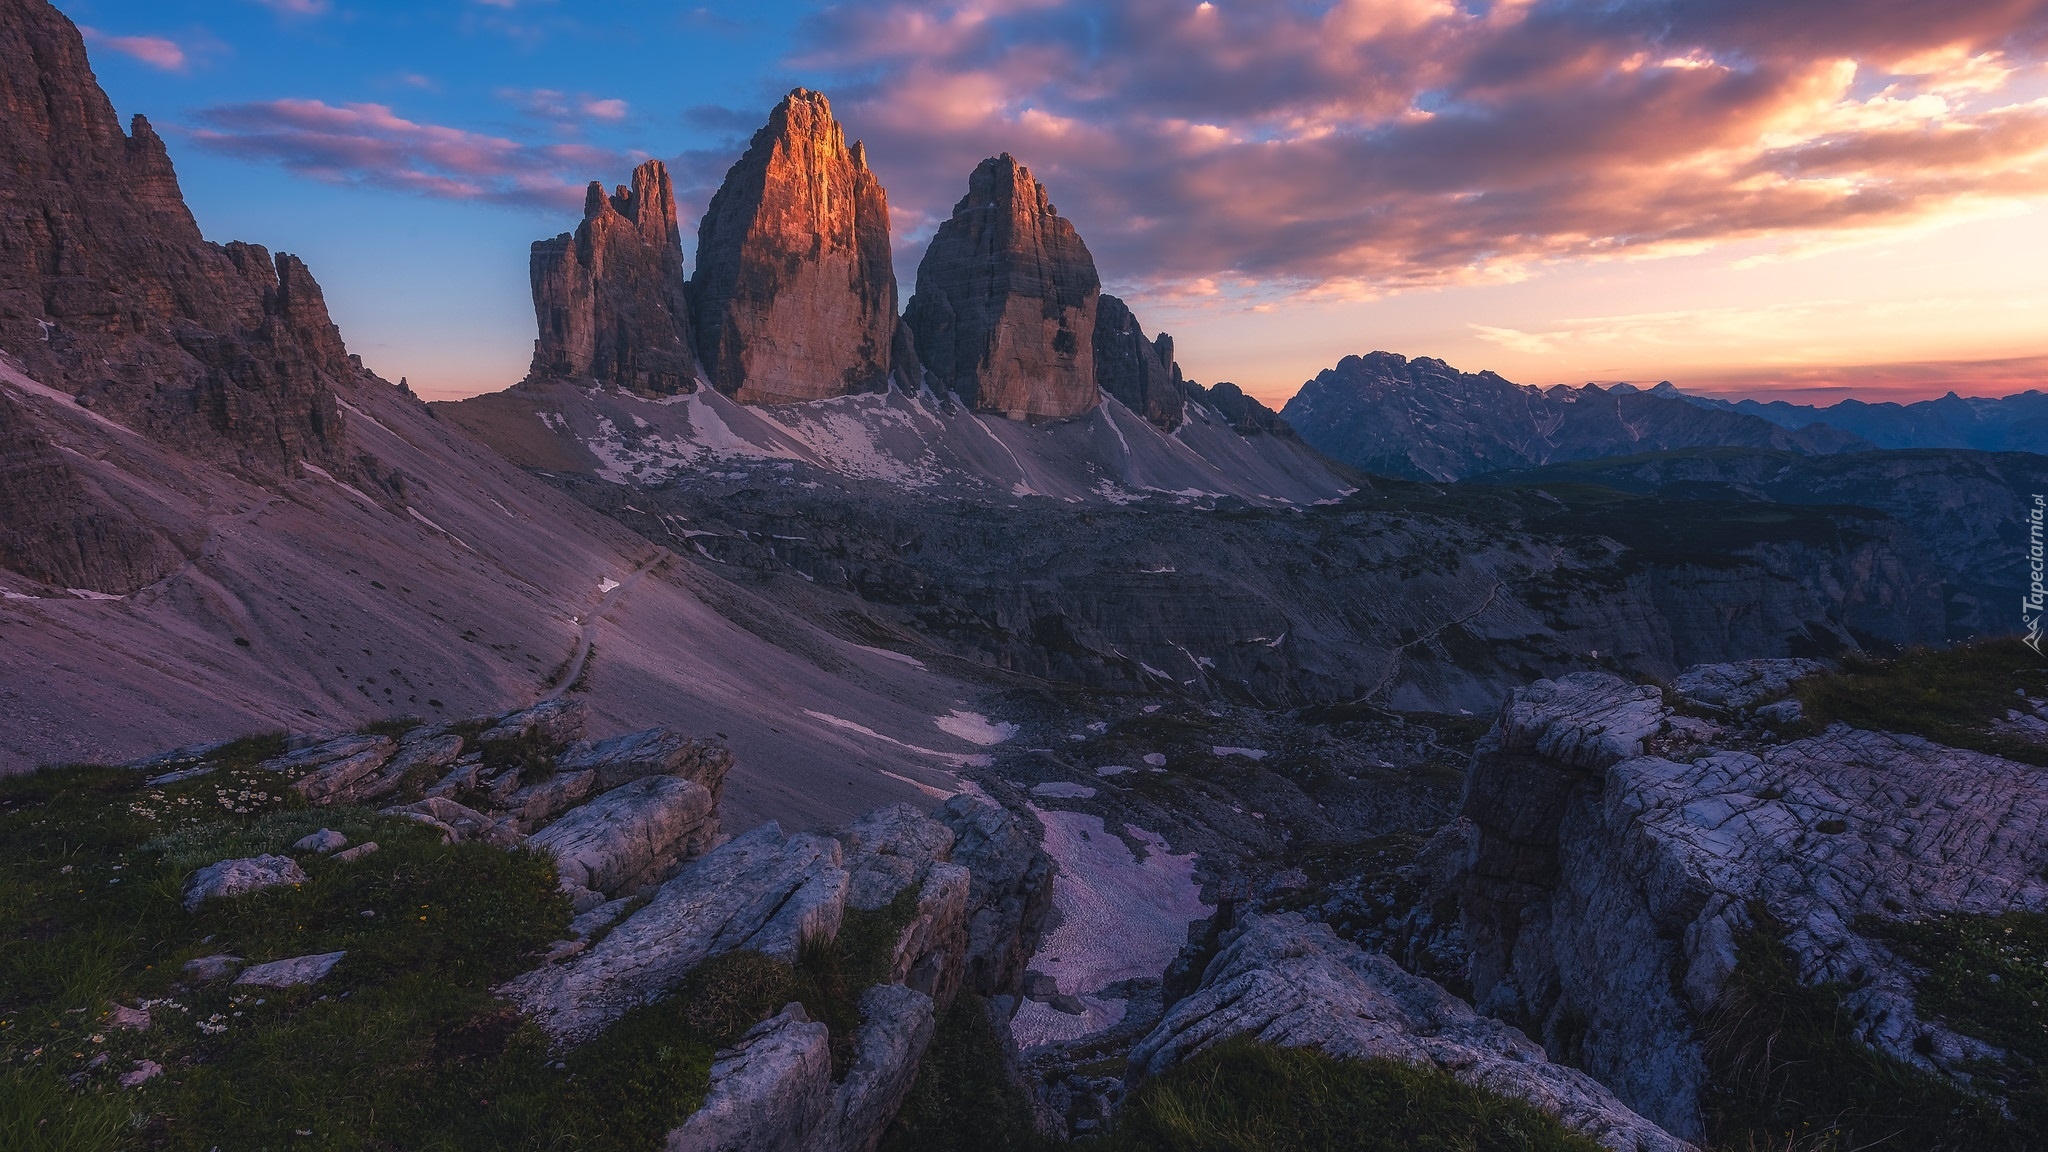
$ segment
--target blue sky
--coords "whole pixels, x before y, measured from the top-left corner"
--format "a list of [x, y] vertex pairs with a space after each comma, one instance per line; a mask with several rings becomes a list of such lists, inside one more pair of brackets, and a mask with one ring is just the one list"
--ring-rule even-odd
[[2048, 267], [2028, 254], [2048, 251], [2048, 0], [1188, 0], [846, 0], [842, 4], [343, 0], [64, 0], [118, 109], [147, 114], [169, 141], [189, 201], [209, 238], [250, 240], [304, 255], [352, 346], [377, 370], [439, 397], [499, 388], [523, 374], [533, 332], [525, 269], [528, 242], [573, 227], [585, 180], [621, 181], [638, 159], [657, 155], [675, 168], [687, 237], [718, 178], [780, 94], [798, 83], [826, 91], [891, 193], [902, 296], [912, 292], [917, 253], [980, 157], [1009, 149], [1034, 168], [1150, 330], [1172, 330], [1191, 377], [1236, 380], [1273, 401], [1346, 353], [1385, 348], [1534, 382], [1666, 378], [1703, 390], [1830, 396], [1998, 393], [2048, 380]]

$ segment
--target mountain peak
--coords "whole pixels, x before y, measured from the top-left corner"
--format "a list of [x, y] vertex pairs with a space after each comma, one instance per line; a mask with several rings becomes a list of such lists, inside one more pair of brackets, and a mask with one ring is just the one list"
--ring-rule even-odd
[[898, 317], [886, 194], [867, 164], [864, 145], [849, 146], [824, 94], [797, 88], [775, 107], [712, 200], [700, 226], [696, 275], [691, 284], [698, 347], [711, 382], [720, 390], [745, 402], [771, 403], [817, 399], [886, 388]]
[[983, 160], [970, 175], [968, 193], [939, 228], [918, 269], [917, 291], [904, 318], [915, 334], [918, 356], [940, 390], [955, 392], [978, 409], [1018, 418], [1064, 419], [1090, 411], [1099, 403], [1093, 350], [1101, 283], [1091, 255], [1071, 223], [1058, 215], [1044, 186], [1009, 153]]

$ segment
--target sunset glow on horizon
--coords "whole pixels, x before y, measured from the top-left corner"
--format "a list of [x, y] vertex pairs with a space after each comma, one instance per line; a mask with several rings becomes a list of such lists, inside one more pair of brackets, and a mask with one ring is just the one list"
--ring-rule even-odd
[[370, 366], [434, 399], [499, 389], [523, 376], [533, 333], [525, 245], [574, 226], [587, 180], [617, 183], [640, 158], [661, 157], [674, 169], [691, 256], [697, 213], [780, 93], [799, 84], [826, 92], [891, 195], [901, 298], [913, 292], [917, 257], [981, 157], [1008, 150], [1033, 168], [1092, 249], [1107, 289], [1128, 299], [1149, 331], [1171, 331], [1190, 378], [1235, 381], [1275, 405], [1342, 355], [1384, 349], [1535, 384], [1670, 380], [1691, 391], [1817, 402], [2011, 394], [2048, 379], [2048, 0], [1771, 2], [1767, 0], [1340, 0], [1333, 2], [1138, 0], [902, 0], [691, 6], [624, 0], [595, 13], [554, 0], [455, 0], [421, 7], [389, 0], [77, 0], [59, 5], [87, 30], [97, 72], [122, 113], [146, 113], [168, 139], [188, 197], [210, 239], [250, 239], [305, 256], [347, 338]]

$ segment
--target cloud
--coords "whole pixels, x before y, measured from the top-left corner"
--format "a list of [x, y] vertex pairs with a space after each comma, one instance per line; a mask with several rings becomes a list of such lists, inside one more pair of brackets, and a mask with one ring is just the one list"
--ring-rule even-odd
[[564, 130], [575, 131], [590, 121], [616, 123], [626, 119], [630, 109], [627, 101], [616, 98], [599, 98], [587, 94], [569, 95], [557, 90], [547, 89], [524, 90], [507, 88], [497, 91], [499, 96], [518, 105], [525, 114], [537, 119], [551, 121]]
[[580, 208], [586, 181], [594, 175], [626, 172], [638, 159], [623, 152], [580, 143], [539, 144], [405, 119], [383, 104], [330, 105], [318, 100], [283, 100], [212, 107], [199, 113], [190, 135], [196, 143], [216, 152], [276, 163], [297, 174], [331, 183], [384, 188], [444, 198], [481, 201], [555, 210]]
[[180, 44], [166, 38], [150, 36], [122, 36], [110, 35], [90, 26], [81, 26], [80, 31], [87, 42], [96, 48], [112, 51], [165, 71], [184, 72], [190, 64], [190, 55]]
[[833, 94], [836, 112], [867, 142], [901, 220], [928, 229], [947, 214], [978, 159], [1007, 149], [1031, 165], [1090, 243], [1106, 275], [1164, 287], [1183, 281], [1252, 282], [1268, 291], [1354, 299], [1398, 288], [1513, 279], [1552, 261], [1657, 257], [1745, 241], [1877, 236], [2048, 194], [2048, 102], [2016, 95], [2048, 58], [2048, 1], [1931, 4], [1915, 0], [1500, 0], [1492, 5], [1438, 0], [1216, 0], [850, 0], [815, 16], [791, 65]]
[[332, 8], [330, 0], [257, 0], [257, 2], [283, 15], [295, 17], [309, 17], [323, 15]]

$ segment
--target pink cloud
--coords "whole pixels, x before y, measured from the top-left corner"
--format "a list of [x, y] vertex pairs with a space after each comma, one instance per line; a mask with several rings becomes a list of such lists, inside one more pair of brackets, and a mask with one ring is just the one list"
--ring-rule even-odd
[[900, 227], [943, 219], [977, 159], [1007, 149], [1034, 167], [1114, 279], [1158, 286], [1207, 279], [1339, 294], [1494, 277], [1547, 261], [1657, 255], [1744, 240], [1882, 231], [1997, 201], [2048, 195], [2048, 107], [2005, 91], [2005, 77], [2048, 61], [2048, 3], [2038, 0], [1932, 4], [1919, 0], [1544, 0], [1477, 5], [1440, 0], [1339, 0], [1315, 4], [1154, 0], [851, 0], [820, 15], [793, 63], [825, 88], [887, 182]]
[[561, 209], [580, 207], [585, 183], [593, 175], [626, 171], [635, 160], [616, 151], [578, 143], [538, 144], [405, 119], [382, 104], [329, 105], [319, 100], [282, 100], [211, 108], [200, 113], [191, 137], [213, 151], [278, 163], [299, 174], [333, 183], [381, 187], [432, 196]]
[[81, 26], [80, 30], [87, 42], [95, 47], [125, 55], [149, 65], [167, 71], [182, 72], [189, 66], [190, 58], [186, 50], [177, 43], [166, 38], [150, 36], [122, 36], [110, 35], [90, 26]]

